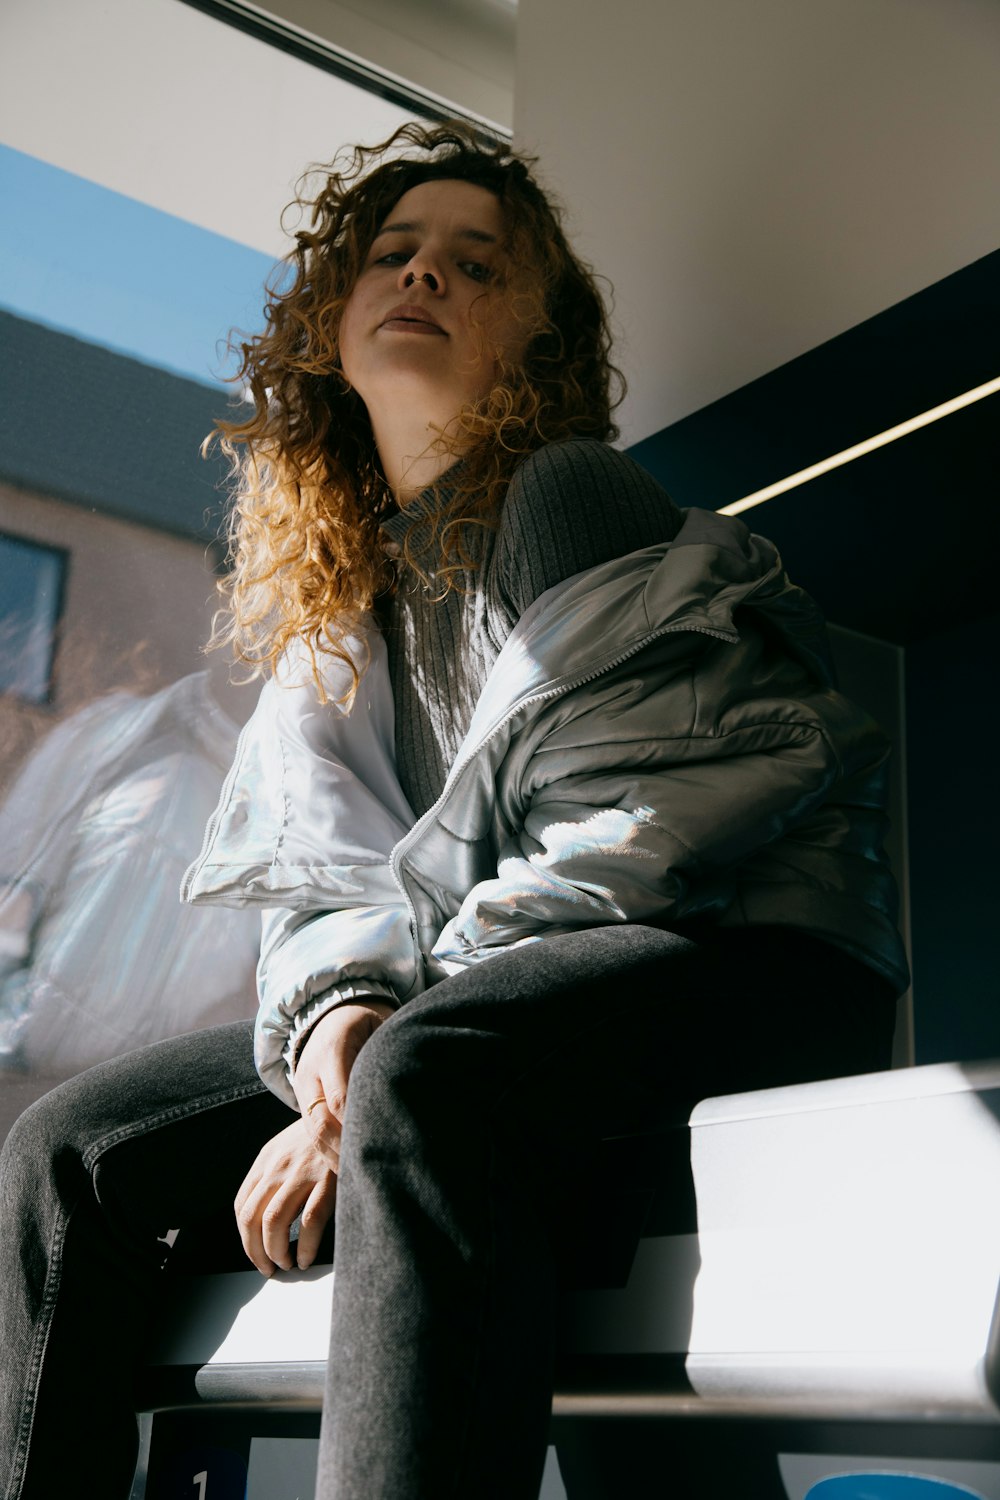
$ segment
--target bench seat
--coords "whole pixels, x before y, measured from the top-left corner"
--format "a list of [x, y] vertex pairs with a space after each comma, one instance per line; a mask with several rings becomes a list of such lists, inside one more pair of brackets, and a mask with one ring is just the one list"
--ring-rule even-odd
[[[643, 1237], [623, 1288], [575, 1293], [568, 1311], [555, 1411], [567, 1415], [626, 1414], [1000, 1423], [1000, 1353], [996, 1314], [1000, 1268], [1000, 1063], [944, 1064], [704, 1100], [688, 1120], [697, 1222], [683, 1232]], [[162, 1314], [142, 1400], [148, 1408], [216, 1402], [319, 1409], [322, 1393], [334, 1268], [316, 1267], [263, 1280], [254, 1271], [179, 1280]]]

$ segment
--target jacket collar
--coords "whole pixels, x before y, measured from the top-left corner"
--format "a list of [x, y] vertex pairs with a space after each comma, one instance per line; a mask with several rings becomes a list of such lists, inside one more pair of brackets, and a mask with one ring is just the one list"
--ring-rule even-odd
[[735, 642], [739, 635], [733, 616], [753, 596], [779, 595], [791, 587], [784, 576], [777, 551], [769, 541], [753, 535], [740, 521], [708, 511], [688, 510], [675, 540], [640, 550], [580, 573], [541, 595], [523, 615], [501, 651], [478, 704], [458, 760], [523, 703], [540, 695], [556, 694], [567, 687], [599, 675], [640, 648], [645, 641], [665, 631], [696, 632]]

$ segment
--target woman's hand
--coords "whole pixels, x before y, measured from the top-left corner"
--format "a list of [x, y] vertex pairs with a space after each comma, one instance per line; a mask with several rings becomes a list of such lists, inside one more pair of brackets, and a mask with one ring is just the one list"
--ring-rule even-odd
[[[278, 1267], [306, 1269], [314, 1260], [324, 1230], [334, 1211], [341, 1133], [351, 1070], [363, 1044], [392, 1012], [394, 1007], [374, 999], [338, 1006], [319, 1021], [307, 1037], [296, 1066], [292, 1085], [303, 1115], [261, 1148], [235, 1199], [236, 1218], [244, 1249], [261, 1274], [269, 1277]], [[291, 1225], [302, 1215], [295, 1260], [289, 1242]]]
[[[324, 1230], [333, 1213], [336, 1193], [336, 1176], [314, 1144], [302, 1119], [285, 1128], [262, 1148], [238, 1192], [234, 1205], [240, 1235], [247, 1255], [263, 1276], [270, 1276], [278, 1267], [306, 1269], [314, 1260]], [[292, 1223], [301, 1214], [296, 1257], [293, 1261], [289, 1235]]]
[[364, 1043], [393, 1012], [391, 1005], [373, 998], [339, 1005], [322, 1017], [311, 1030], [296, 1062], [292, 1084], [309, 1138], [334, 1173], [339, 1169], [340, 1142], [351, 1071]]

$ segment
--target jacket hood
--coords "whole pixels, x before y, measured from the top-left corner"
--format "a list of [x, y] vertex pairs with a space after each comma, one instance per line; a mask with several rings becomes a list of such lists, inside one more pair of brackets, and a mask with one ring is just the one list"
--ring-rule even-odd
[[685, 512], [682, 527], [651, 579], [646, 591], [646, 606], [651, 619], [664, 619], [679, 629], [702, 629], [726, 636], [739, 635], [736, 610], [750, 610], [781, 638], [784, 649], [806, 667], [812, 677], [829, 685], [833, 678], [823, 615], [809, 594], [787, 579], [778, 550], [771, 541], [752, 532], [736, 518], [694, 508]]

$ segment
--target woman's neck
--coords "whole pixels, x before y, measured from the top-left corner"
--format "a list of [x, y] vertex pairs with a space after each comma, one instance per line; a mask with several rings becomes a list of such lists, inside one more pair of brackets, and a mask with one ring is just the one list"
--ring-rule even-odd
[[454, 464], [460, 450], [448, 436], [448, 427], [454, 427], [454, 418], [446, 425], [437, 425], [425, 419], [417, 421], [404, 412], [385, 415], [371, 422], [383, 474], [397, 502], [402, 508], [408, 499], [423, 492]]

